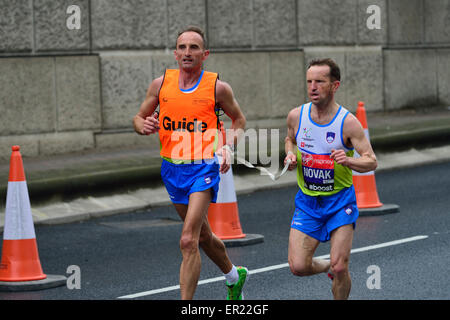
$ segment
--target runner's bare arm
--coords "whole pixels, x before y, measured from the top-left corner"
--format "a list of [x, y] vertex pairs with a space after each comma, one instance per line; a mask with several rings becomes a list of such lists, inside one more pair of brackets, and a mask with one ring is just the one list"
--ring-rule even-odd
[[[218, 80], [216, 86], [216, 103], [232, 121], [231, 128], [226, 130], [226, 138], [227, 144], [232, 150], [234, 145], [236, 146], [244, 130], [246, 122], [246, 118], [242, 112], [238, 103], [235, 98], [231, 87], [228, 83]], [[231, 156], [230, 151], [224, 148], [218, 151], [218, 154], [223, 156], [223, 160], [220, 167], [220, 173], [226, 173], [231, 166]], [[223, 150], [227, 150], [225, 155]]]
[[349, 146], [353, 146], [360, 156], [359, 158], [347, 157], [344, 150], [332, 150], [331, 157], [333, 159], [339, 164], [346, 166], [355, 171], [363, 173], [375, 170], [377, 166], [377, 161], [376, 156], [369, 141], [365, 135], [362, 127], [360, 123], [354, 115], [349, 114], [345, 120], [343, 130], [343, 135], [344, 141], [349, 141], [345, 144]]
[[290, 111], [287, 117], [287, 135], [285, 139], [285, 150], [286, 156], [284, 162], [284, 166], [290, 158], [291, 161], [289, 165], [288, 170], [294, 170], [297, 166], [297, 147], [295, 135], [296, 135], [296, 128], [298, 125], [298, 123], [300, 108], [295, 108]]
[[227, 115], [232, 121], [231, 130], [227, 130], [232, 134], [229, 137], [227, 134], [227, 143], [229, 144], [233, 143], [233, 146], [236, 146], [238, 142], [240, 137], [243, 133], [246, 123], [246, 119], [238, 103], [235, 98], [231, 87], [228, 83], [218, 80], [216, 87], [216, 96], [217, 104]]
[[139, 110], [133, 119], [134, 128], [137, 133], [143, 135], [148, 135], [157, 132], [159, 129], [159, 121], [156, 114], [154, 116], [153, 114], [159, 103], [159, 99], [158, 97], [160, 88], [162, 83], [163, 76], [152, 81], [147, 91], [146, 97], [141, 105]]

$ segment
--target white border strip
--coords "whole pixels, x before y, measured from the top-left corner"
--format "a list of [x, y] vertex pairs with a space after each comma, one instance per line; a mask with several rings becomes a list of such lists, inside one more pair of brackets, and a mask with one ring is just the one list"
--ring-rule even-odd
[[[419, 235], [417, 236], [411, 237], [392, 241], [364, 247], [353, 249], [352, 248], [351, 253], [357, 253], [401, 244], [414, 241], [421, 240], [428, 238], [428, 235]], [[139, 293], [122, 296], [117, 299], [130, 299], [172, 291], [181, 289], [179, 285], [162, 288]], [[288, 267], [290, 265], [287, 263], [275, 265], [251, 270], [248, 272], [253, 275], [254, 274], [266, 272]], [[217, 277], [203, 280], [198, 282], [198, 286], [199, 285], [221, 281], [225, 280], [224, 276]], [[330, 254], [314, 257], [321, 259], [329, 259]]]

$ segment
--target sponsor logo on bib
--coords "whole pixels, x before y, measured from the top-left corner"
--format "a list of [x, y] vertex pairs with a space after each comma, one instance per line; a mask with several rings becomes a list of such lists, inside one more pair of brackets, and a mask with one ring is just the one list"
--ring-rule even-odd
[[313, 191], [320, 191], [329, 192], [334, 190], [334, 162], [329, 155], [318, 155], [314, 154], [302, 153], [302, 169], [305, 185], [306, 188]]

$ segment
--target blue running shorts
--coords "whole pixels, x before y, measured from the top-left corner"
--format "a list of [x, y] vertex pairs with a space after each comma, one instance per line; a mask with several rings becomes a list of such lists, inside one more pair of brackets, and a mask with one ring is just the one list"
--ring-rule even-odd
[[299, 189], [295, 199], [295, 209], [291, 224], [291, 228], [296, 229], [322, 242], [330, 241], [331, 232], [342, 225], [353, 224], [353, 228], [355, 228], [359, 212], [357, 207], [354, 186], [342, 190], [334, 195], [328, 196], [310, 196], [306, 195]]
[[175, 164], [163, 159], [161, 166], [161, 176], [172, 202], [182, 204], [188, 204], [190, 194], [192, 193], [211, 189], [212, 203], [216, 202], [220, 179], [219, 170], [219, 165], [216, 157], [215, 159], [198, 161], [193, 163], [181, 164]]

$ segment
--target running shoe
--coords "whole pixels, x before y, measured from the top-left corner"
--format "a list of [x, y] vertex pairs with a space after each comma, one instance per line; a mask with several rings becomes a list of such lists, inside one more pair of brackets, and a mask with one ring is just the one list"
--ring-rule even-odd
[[249, 275], [248, 269], [240, 266], [235, 268], [237, 269], [239, 275], [239, 279], [237, 283], [229, 285], [226, 281], [226, 285], [228, 289], [227, 298], [227, 300], [243, 300], [243, 287]]

